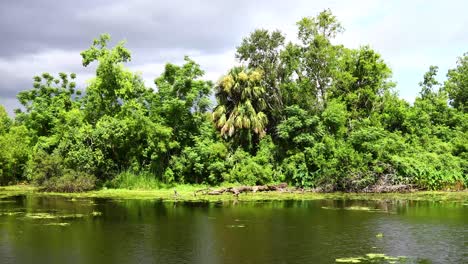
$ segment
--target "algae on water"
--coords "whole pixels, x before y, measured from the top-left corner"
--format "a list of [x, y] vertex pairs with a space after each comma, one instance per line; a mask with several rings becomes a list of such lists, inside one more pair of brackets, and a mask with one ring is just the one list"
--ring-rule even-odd
[[75, 218], [81, 218], [85, 216], [82, 214], [65, 214], [61, 215], [46, 213], [28, 213], [24, 215], [26, 218], [35, 219], [55, 219], [62, 218], [60, 219]]
[[61, 222], [57, 223], [48, 223], [43, 225], [50, 226], [60, 226], [64, 227], [65, 226], [69, 226], [70, 224], [71, 223], [64, 222]]
[[390, 263], [388, 264], [397, 263], [403, 263], [406, 259], [406, 257], [400, 256], [396, 257], [390, 256], [385, 255], [387, 254], [379, 253], [369, 253], [364, 256], [355, 257], [339, 258], [335, 260], [335, 262], [340, 263]]

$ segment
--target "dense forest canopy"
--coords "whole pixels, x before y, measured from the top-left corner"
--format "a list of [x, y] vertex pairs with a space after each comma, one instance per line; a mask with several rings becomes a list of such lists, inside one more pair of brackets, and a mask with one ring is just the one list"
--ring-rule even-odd
[[354, 50], [334, 43], [334, 39], [344, 28], [328, 9], [314, 17], [304, 18], [297, 22], [298, 42], [287, 42], [281, 32], [258, 29], [242, 40], [235, 55], [239, 62], [215, 83], [203, 79], [204, 72], [196, 62], [186, 56], [184, 65], [167, 64], [162, 74], [155, 79], [156, 89], [146, 87], [140, 75], [127, 69], [125, 63], [131, 61], [131, 54], [122, 41], [113, 47], [109, 47], [110, 36], [105, 34], [96, 39], [89, 48], [81, 53], [83, 65], [97, 64], [95, 75], [83, 92], [76, 88], [75, 74], [60, 73], [57, 77], [46, 73], [34, 77], [32, 88], [19, 93], [17, 97], [23, 107], [12, 120], [0, 105], [0, 184], [28, 181], [39, 185], [47, 190], [70, 191], [85, 191], [101, 186], [124, 187], [135, 178], [168, 184], [179, 183], [202, 183], [214, 185], [227, 182], [251, 185], [284, 182], [300, 187], [317, 188], [324, 191], [364, 191], [380, 185], [410, 185], [423, 189], [465, 188], [468, 183], [468, 52], [460, 56], [455, 67], [447, 72], [447, 81], [441, 83], [435, 78], [439, 68], [431, 66], [419, 84], [421, 92], [412, 105], [398, 97], [391, 79], [392, 73], [382, 56], [367, 45]]

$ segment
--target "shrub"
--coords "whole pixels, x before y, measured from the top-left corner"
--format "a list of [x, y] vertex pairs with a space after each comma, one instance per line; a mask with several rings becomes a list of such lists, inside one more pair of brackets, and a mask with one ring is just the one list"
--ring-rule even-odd
[[224, 181], [232, 182], [236, 182], [249, 185], [254, 185], [271, 183], [279, 180], [278, 174], [274, 171], [273, 166], [275, 147], [272, 142], [270, 137], [268, 136], [261, 140], [259, 149], [254, 157], [240, 148], [227, 158], [226, 165], [229, 169], [228, 172], [223, 174]]
[[309, 173], [306, 162], [304, 153], [300, 152], [287, 158], [283, 160], [283, 162], [281, 166], [281, 170], [284, 175], [285, 179], [290, 182], [295, 186], [300, 187], [314, 187], [315, 185], [313, 178]]
[[29, 144], [30, 140], [27, 129], [23, 126], [14, 126], [9, 128], [7, 133], [4, 134], [0, 133], [0, 185], [12, 183], [22, 179], [24, 174], [24, 170], [29, 157], [30, 149]]
[[88, 174], [70, 170], [60, 177], [53, 177], [44, 181], [42, 185], [42, 189], [46, 191], [63, 192], [83, 192], [92, 190], [95, 188], [96, 180], [94, 176]]
[[400, 156], [395, 155], [392, 159], [393, 162], [401, 179], [407, 179], [407, 181], [417, 185], [421, 188], [433, 190], [449, 188], [464, 182], [466, 179], [463, 172], [463, 162], [461, 159], [450, 154], [437, 154], [420, 150], [420, 152], [410, 153]]

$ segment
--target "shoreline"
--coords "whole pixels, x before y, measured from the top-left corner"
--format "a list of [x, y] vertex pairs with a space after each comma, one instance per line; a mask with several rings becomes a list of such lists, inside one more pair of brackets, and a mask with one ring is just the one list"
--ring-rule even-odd
[[[184, 185], [167, 188], [144, 190], [114, 189], [103, 189], [94, 191], [79, 193], [68, 193], [46, 192], [39, 191], [38, 188], [30, 185], [16, 185], [12, 186], [4, 186], [0, 187], [0, 199], [21, 195], [44, 196], [58, 196], [78, 199], [83, 198], [131, 199], [146, 200], [156, 200], [172, 202], [176, 201], [185, 202], [244, 202], [281, 201], [294, 200], [298, 201], [313, 200], [367, 200], [371, 201], [394, 200], [421, 201], [446, 202], [453, 202], [468, 203], [468, 190], [458, 191], [419, 191], [404, 193], [348, 193], [336, 192], [328, 193], [306, 192], [278, 192], [274, 191], [268, 192], [254, 192], [242, 193], [237, 196], [228, 193], [217, 195], [195, 194], [195, 191], [204, 187]], [[176, 195], [174, 190], [178, 191]]]

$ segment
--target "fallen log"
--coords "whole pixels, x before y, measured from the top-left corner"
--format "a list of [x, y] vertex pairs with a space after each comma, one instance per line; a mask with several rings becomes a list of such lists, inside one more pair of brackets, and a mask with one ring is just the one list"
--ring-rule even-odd
[[287, 191], [287, 183], [279, 183], [281, 184], [273, 185], [268, 185], [248, 186], [244, 186], [232, 187], [224, 188], [216, 190], [212, 190], [209, 188], [198, 190], [193, 193], [195, 197], [197, 193], [201, 192], [205, 195], [220, 195], [224, 193], [231, 193], [237, 196], [241, 193], [252, 192], [259, 192], [278, 191], [282, 192]]

